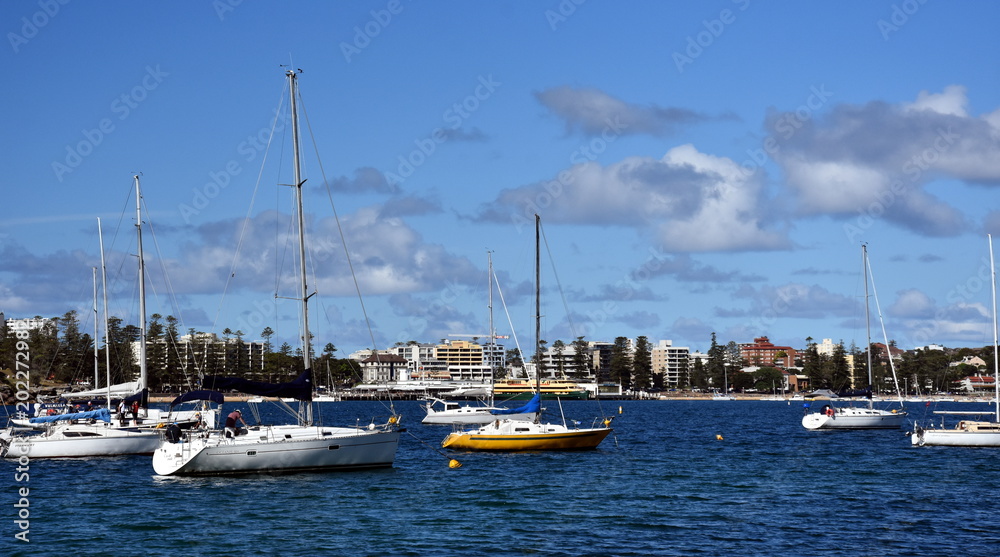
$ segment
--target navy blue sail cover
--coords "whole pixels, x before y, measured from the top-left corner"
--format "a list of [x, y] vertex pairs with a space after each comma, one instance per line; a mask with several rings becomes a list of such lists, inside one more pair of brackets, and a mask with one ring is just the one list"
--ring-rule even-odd
[[126, 405], [130, 405], [134, 402], [139, 402], [140, 406], [144, 407], [148, 406], [148, 388], [143, 388], [142, 390], [124, 399], [124, 402]]
[[491, 414], [498, 415], [504, 415], [526, 413], [536, 413], [540, 412], [541, 406], [541, 402], [540, 395], [536, 393], [525, 405], [519, 408], [507, 409], [499, 409], [491, 411]]
[[177, 405], [185, 402], [203, 400], [213, 402], [220, 404], [224, 404], [224, 396], [221, 392], [209, 390], [195, 390], [183, 394], [175, 398], [169, 405], [172, 408]]
[[206, 376], [203, 380], [203, 386], [209, 389], [221, 391], [234, 390], [244, 393], [260, 396], [288, 398], [294, 398], [301, 401], [312, 401], [312, 377], [311, 369], [307, 369], [292, 382], [280, 383], [271, 383], [247, 380], [247, 379], [218, 376]]

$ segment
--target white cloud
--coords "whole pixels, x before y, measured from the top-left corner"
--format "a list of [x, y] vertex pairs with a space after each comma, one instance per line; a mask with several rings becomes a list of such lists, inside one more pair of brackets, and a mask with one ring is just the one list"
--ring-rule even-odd
[[765, 226], [760, 217], [764, 213], [760, 177], [746, 172], [733, 160], [701, 153], [690, 144], [672, 148], [661, 160], [644, 157], [630, 157], [608, 166], [592, 162], [574, 166], [560, 174], [560, 179], [502, 191], [496, 200], [483, 209], [481, 218], [502, 221], [523, 217], [527, 220], [538, 208], [539, 200], [545, 200], [545, 217], [547, 222], [554, 223], [634, 227], [642, 233], [655, 237], [666, 251], [675, 252], [779, 249], [789, 245], [786, 236]]
[[967, 109], [968, 101], [965, 87], [958, 85], [948, 85], [942, 93], [931, 93], [925, 90], [919, 92], [916, 100], [912, 103], [903, 103], [903, 109], [909, 111], [928, 110], [942, 114], [964, 117], [968, 116]]
[[[443, 246], [425, 243], [420, 234], [399, 218], [383, 216], [382, 206], [370, 206], [341, 217], [341, 224], [351, 256], [351, 262], [363, 295], [379, 295], [432, 290], [448, 282], [476, 281], [480, 272], [468, 259], [451, 255]], [[232, 279], [233, 288], [252, 292], [273, 293], [277, 284], [278, 295], [292, 295], [298, 290], [297, 237], [289, 215], [268, 210], [247, 221], [240, 255], [236, 262]], [[199, 228], [198, 238], [187, 245], [180, 256], [167, 262], [172, 283], [188, 292], [221, 294], [233, 265], [236, 241], [245, 222], [241, 218], [206, 224]], [[307, 219], [307, 240], [310, 287], [325, 295], [356, 296], [355, 281], [347, 261], [336, 220], [331, 218]]]
[[930, 317], [934, 316], [935, 304], [925, 293], [915, 289], [909, 289], [899, 293], [897, 298], [893, 305], [888, 308], [888, 314], [900, 317]]
[[842, 218], [856, 218], [860, 215], [882, 219], [927, 236], [950, 236], [968, 230], [971, 226], [959, 207], [949, 205], [947, 198], [929, 194], [927, 184], [950, 178], [986, 185], [1000, 185], [1000, 148], [999, 111], [980, 117], [970, 116], [967, 111], [968, 100], [964, 86], [952, 85], [940, 93], [920, 92], [915, 101], [894, 106], [874, 101], [865, 105], [838, 105], [825, 117], [805, 121], [795, 130], [779, 128], [778, 124], [788, 118], [789, 114], [773, 114], [768, 117], [767, 125], [778, 145], [772, 155], [784, 172], [787, 185], [792, 189], [797, 212], [802, 215], [824, 214]]
[[693, 210], [669, 219], [659, 226], [659, 239], [668, 250], [685, 251], [769, 250], [787, 247], [788, 243], [783, 234], [765, 229], [761, 221], [761, 215], [765, 214], [761, 200], [761, 185], [756, 174], [747, 176], [741, 167], [731, 159], [704, 154], [689, 144], [673, 148], [661, 160], [670, 167], [691, 169], [704, 178], [700, 185], [700, 202]]

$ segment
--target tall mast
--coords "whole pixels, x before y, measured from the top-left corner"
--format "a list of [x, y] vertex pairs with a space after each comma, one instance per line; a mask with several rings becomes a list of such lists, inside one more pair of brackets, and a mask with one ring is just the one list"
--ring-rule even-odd
[[[305, 371], [310, 371], [312, 362], [308, 315], [308, 295], [306, 263], [304, 215], [302, 186], [304, 182], [301, 178], [299, 143], [299, 126], [297, 114], [297, 74], [295, 70], [290, 69], [285, 73], [289, 81], [290, 103], [292, 126], [293, 158], [294, 180], [297, 216], [300, 270], [300, 296], [301, 304], [303, 363]], [[312, 425], [312, 411], [311, 404], [300, 404], [299, 416], [304, 425]]]
[[872, 348], [870, 332], [870, 327], [868, 283], [869, 278], [868, 269], [867, 246], [863, 243], [863, 267], [865, 290], [864, 300], [866, 320], [866, 339], [867, 344], [866, 348], [868, 375], [868, 399], [869, 407], [872, 406], [873, 387], [872, 382], [872, 359], [871, 354]]
[[493, 275], [491, 251], [488, 250], [488, 278], [489, 292], [488, 299], [489, 321], [489, 331], [490, 339], [488, 356], [490, 364], [490, 378], [489, 405], [493, 407], [494, 395], [493, 390], [496, 370], [495, 364], [496, 346], [496, 336], [494, 327], [493, 312]]
[[107, 403], [108, 409], [111, 412], [111, 396], [110, 391], [111, 383], [110, 368], [111, 370], [110, 349], [111, 341], [110, 336], [107, 294], [107, 289], [106, 270], [103, 240], [100, 218], [98, 218], [99, 240], [101, 255], [101, 267], [103, 298], [105, 339]]
[[99, 365], [98, 342], [98, 320], [99, 316], [98, 311], [98, 297], [97, 274], [97, 267], [93, 267], [93, 306], [94, 328], [94, 379], [93, 388], [96, 389], [99, 387]]
[[994, 349], [994, 373], [995, 395], [994, 403], [996, 404], [996, 421], [1000, 423], [1000, 382], [997, 381], [1000, 379], [1000, 362], [997, 361], [1000, 359], [1000, 350], [998, 350], [997, 302], [996, 299], [996, 276], [992, 243], [992, 236], [988, 234], [990, 255], [993, 315]]
[[145, 291], [145, 267], [143, 253], [141, 227], [141, 194], [139, 176], [134, 174], [134, 179], [136, 195], [136, 223], [139, 270], [139, 321], [140, 325], [139, 348], [140, 378], [139, 391], [147, 387], [146, 338], [146, 314]]
[[536, 291], [535, 341], [536, 355], [536, 393], [541, 396], [540, 383], [540, 378], [542, 363], [542, 355], [540, 351], [541, 344], [540, 340], [540, 216], [535, 214], [536, 248], [535, 269]]

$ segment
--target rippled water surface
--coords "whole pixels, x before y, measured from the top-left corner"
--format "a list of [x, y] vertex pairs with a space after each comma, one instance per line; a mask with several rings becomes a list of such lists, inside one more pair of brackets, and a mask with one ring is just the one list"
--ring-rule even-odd
[[[1000, 449], [911, 447], [904, 431], [809, 432], [800, 426], [802, 406], [780, 402], [734, 401], [602, 402], [604, 412], [617, 414], [614, 433], [595, 451], [568, 453], [495, 454], [449, 453], [447, 457], [434, 450], [451, 428], [421, 425], [419, 402], [398, 402], [406, 427], [393, 468], [378, 471], [232, 478], [179, 479], [154, 477], [149, 456], [31, 462], [29, 482], [15, 482], [15, 463], [5, 461], [1, 555], [102, 554], [197, 555], [700, 555], [1000, 555], [1000, 501]], [[324, 403], [324, 416], [328, 423], [345, 424], [386, 412], [379, 403]], [[15, 541], [18, 487], [30, 487], [30, 543]], [[570, 402], [563, 405], [568, 416], [588, 423], [600, 411], [596, 402]], [[457, 458], [464, 466], [449, 470], [448, 457]]]

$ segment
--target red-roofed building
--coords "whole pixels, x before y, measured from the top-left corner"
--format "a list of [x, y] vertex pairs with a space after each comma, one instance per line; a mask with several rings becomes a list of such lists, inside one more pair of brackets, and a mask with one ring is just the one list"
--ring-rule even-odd
[[882, 343], [872, 343], [873, 348], [873, 359], [874, 359], [883, 364], [888, 365], [887, 354], [891, 354], [892, 360], [897, 360], [901, 359], [905, 351], [894, 346], [887, 346]]
[[[740, 353], [742, 358], [751, 365], [762, 366], [766, 366], [775, 365], [786, 368], [794, 366], [797, 353], [795, 349], [788, 346], [777, 346], [771, 343], [768, 337], [764, 336], [755, 338], [752, 344], [746, 343], [740, 345]], [[779, 356], [779, 352], [784, 354]]]

